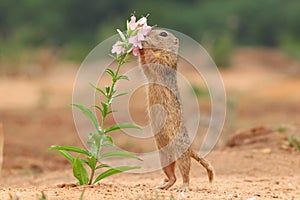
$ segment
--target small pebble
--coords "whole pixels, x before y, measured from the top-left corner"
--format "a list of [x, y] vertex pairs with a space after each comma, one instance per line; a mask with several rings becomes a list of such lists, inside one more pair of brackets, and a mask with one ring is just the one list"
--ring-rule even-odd
[[269, 154], [273, 151], [269, 148], [265, 148], [260, 150], [262, 152], [260, 153]]

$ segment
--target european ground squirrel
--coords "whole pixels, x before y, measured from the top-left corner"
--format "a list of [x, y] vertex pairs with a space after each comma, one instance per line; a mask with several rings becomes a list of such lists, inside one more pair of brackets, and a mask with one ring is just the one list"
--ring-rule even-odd
[[165, 180], [163, 185], [157, 188], [166, 190], [171, 187], [176, 181], [175, 170], [175, 163], [177, 164], [181, 173], [183, 180], [183, 184], [180, 191], [188, 191], [189, 187], [189, 175], [191, 163], [191, 157], [197, 161], [207, 170], [209, 181], [212, 182], [214, 175], [213, 168], [209, 162], [200, 156], [189, 147], [191, 143], [189, 138], [188, 133], [183, 121], [181, 100], [177, 84], [177, 68], [179, 41], [174, 35], [167, 31], [163, 30], [155, 29], [150, 34], [143, 43], [143, 49], [140, 49], [139, 56], [140, 65], [149, 82], [147, 89], [148, 101], [148, 106], [151, 126], [152, 130], [155, 135], [156, 144], [159, 150], [161, 166], [163, 166], [163, 170], [167, 177]]

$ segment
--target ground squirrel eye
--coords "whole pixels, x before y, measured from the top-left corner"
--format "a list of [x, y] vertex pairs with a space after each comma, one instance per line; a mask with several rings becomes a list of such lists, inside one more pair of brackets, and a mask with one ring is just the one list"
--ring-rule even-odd
[[165, 32], [161, 32], [159, 35], [163, 37], [165, 37], [169, 35]]

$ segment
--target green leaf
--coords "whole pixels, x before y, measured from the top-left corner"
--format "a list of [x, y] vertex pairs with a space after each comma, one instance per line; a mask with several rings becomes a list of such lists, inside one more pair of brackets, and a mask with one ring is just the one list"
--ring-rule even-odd
[[106, 95], [108, 95], [110, 91], [110, 86], [106, 85], [105, 88]]
[[68, 159], [71, 164], [73, 164], [74, 160], [74, 157], [66, 151], [64, 150], [58, 150], [62, 155]]
[[122, 40], [123, 41], [127, 40], [126, 39], [123, 33], [118, 29], [117, 30], [117, 31], [119, 34]]
[[122, 151], [116, 151], [114, 152], [103, 153], [100, 157], [100, 159], [106, 158], [109, 157], [116, 157], [114, 156], [123, 157], [132, 158], [140, 160], [143, 160], [141, 159], [137, 156], [134, 154], [128, 152]]
[[126, 20], [126, 25], [127, 35], [130, 35], [128, 33], [130, 29], [129, 26], [129, 22], [130, 21]]
[[102, 136], [103, 139], [101, 145], [102, 147], [109, 146], [113, 146], [114, 145], [113, 142], [112, 137], [105, 135]]
[[113, 140], [111, 136], [106, 135], [104, 138], [106, 142], [107, 141], [111, 144], [113, 144]]
[[90, 144], [91, 146], [89, 150], [90, 154], [94, 157], [95, 157], [96, 159], [99, 154], [100, 143], [101, 137], [103, 137], [102, 135], [95, 133], [97, 134], [93, 133], [90, 133], [89, 138], [90, 136], [90, 140], [88, 142], [89, 146]]
[[91, 142], [91, 145], [89, 149], [90, 153], [93, 157], [97, 157], [98, 153], [98, 149], [99, 150], [95, 143], [96, 142]]
[[130, 92], [123, 92], [121, 93], [120, 93], [115, 96], [114, 97], [114, 98], [128, 94]]
[[84, 106], [77, 104], [71, 104], [74, 106], [78, 108], [91, 120], [93, 124], [96, 129], [97, 130], [98, 130], [99, 124], [97, 118], [92, 111]]
[[107, 113], [108, 114], [115, 112], [119, 112], [116, 110], [112, 110]]
[[117, 60], [117, 57], [115, 55], [109, 54], [107, 54], [115, 60]]
[[97, 163], [97, 159], [93, 156], [89, 156], [87, 162], [88, 160], [88, 165], [89, 165], [91, 169], [95, 169]]
[[89, 83], [90, 85], [98, 91], [105, 96], [106, 96], [105, 92], [100, 88], [96, 86], [91, 83]]
[[102, 117], [105, 117], [107, 115], [108, 111], [108, 105], [106, 103], [102, 102], [101, 102], [103, 113], [102, 112]]
[[53, 146], [55, 145], [52, 146], [48, 149], [53, 150], [58, 150], [69, 151], [78, 153], [88, 155], [88, 156], [90, 155], [88, 151], [86, 150], [71, 146]]
[[132, 31], [131, 36], [135, 36], [139, 30], [137, 29], [136, 29]]
[[107, 73], [112, 77], [115, 77], [115, 73], [110, 69], [108, 68], [104, 71]]
[[119, 76], [115, 79], [117, 80], [124, 79], [129, 81], [129, 80], [128, 76], [120, 75], [122, 76]]
[[95, 179], [93, 183], [94, 183], [94, 184], [103, 179], [112, 175], [113, 175], [127, 171], [134, 169], [138, 169], [141, 167], [137, 166], [132, 166], [134, 167], [126, 166], [119, 166], [121, 167], [112, 168], [107, 170], [102, 173]]
[[124, 128], [133, 128], [142, 130], [140, 129], [142, 128], [138, 126], [133, 124], [128, 123], [125, 123], [121, 124], [117, 124], [110, 127], [103, 131], [106, 133], [116, 130], [118, 130]]
[[127, 53], [124, 59], [123, 63], [125, 63], [129, 62], [132, 55], [130, 52], [129, 54]]
[[81, 159], [82, 162], [88, 165], [89, 165], [88, 161], [84, 159]]
[[88, 175], [88, 174], [82, 163], [82, 160], [78, 157], [77, 156], [74, 160], [73, 165], [73, 173], [74, 177], [76, 177], [79, 182], [80, 186], [81, 185], [87, 184], [89, 180]]
[[92, 133], [91, 136], [91, 137], [95, 142], [96, 146], [100, 146], [101, 135], [100, 137], [100, 135], [96, 133]]
[[102, 168], [113, 168], [109, 165], [107, 164], [101, 164], [99, 165], [95, 168], [96, 170]]
[[101, 109], [98, 105], [94, 105], [94, 107], [98, 109], [101, 113], [103, 116], [103, 109]]

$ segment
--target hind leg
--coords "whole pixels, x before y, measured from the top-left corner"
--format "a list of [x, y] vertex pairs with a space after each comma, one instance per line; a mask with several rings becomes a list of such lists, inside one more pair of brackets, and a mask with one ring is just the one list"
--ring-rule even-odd
[[182, 176], [183, 182], [182, 187], [178, 190], [181, 192], [185, 192], [189, 190], [189, 176], [191, 164], [191, 159], [187, 152], [185, 153], [176, 161], [179, 168], [180, 172]]
[[162, 186], [158, 186], [157, 189], [161, 189], [166, 190], [170, 188], [176, 181], [175, 170], [175, 162], [173, 162], [169, 164], [168, 161], [168, 157], [167, 153], [160, 152], [160, 157], [162, 166], [164, 166], [163, 169], [163, 170], [167, 177], [168, 178], [164, 180], [164, 184]]
[[157, 189], [161, 189], [166, 190], [170, 188], [176, 181], [175, 170], [174, 171], [175, 167], [175, 162], [174, 162], [169, 165], [163, 168], [164, 173], [165, 173], [168, 178], [163, 181], [166, 183], [161, 186], [158, 186]]

